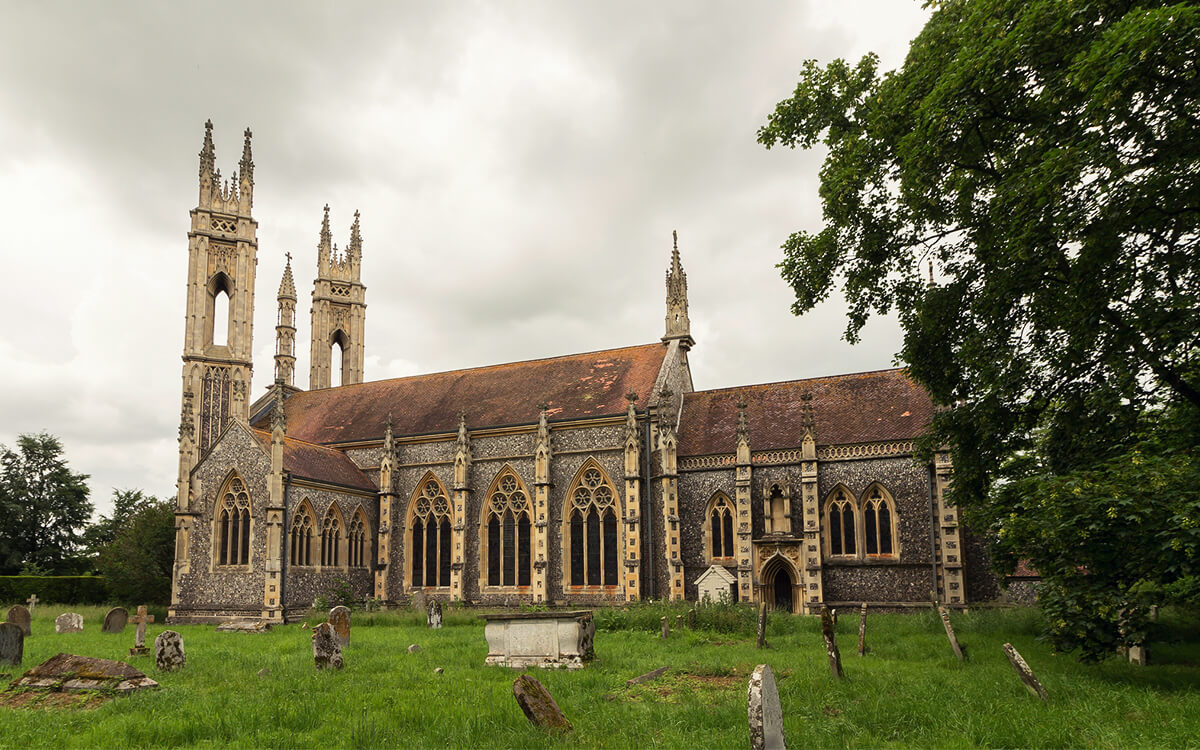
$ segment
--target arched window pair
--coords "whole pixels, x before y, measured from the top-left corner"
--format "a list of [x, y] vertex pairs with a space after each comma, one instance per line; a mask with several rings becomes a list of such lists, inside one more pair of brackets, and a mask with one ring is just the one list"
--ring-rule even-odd
[[[289, 534], [289, 564], [299, 566], [311, 566], [315, 558], [323, 567], [362, 567], [366, 565], [366, 546], [367, 524], [361, 505], [354, 513], [348, 532], [342, 531], [345, 527], [338, 504], [331, 503], [322, 521], [318, 537], [314, 522], [315, 514], [309, 501], [305, 499], [295, 511]], [[314, 555], [314, 548], [319, 542], [318, 555]]]
[[879, 484], [871, 484], [859, 500], [844, 486], [837, 487], [827, 497], [824, 516], [826, 553], [833, 557], [897, 557], [897, 545], [894, 502], [889, 494]]
[[718, 492], [710, 501], [707, 507], [705, 533], [710, 560], [715, 563], [732, 564], [737, 556], [734, 545], [734, 522], [735, 510], [734, 505], [725, 494]]
[[229, 481], [221, 495], [219, 509], [215, 516], [216, 530], [215, 536], [218, 540], [217, 565], [248, 565], [250, 556], [250, 542], [251, 530], [250, 503], [247, 490], [241, 478], [235, 474]]

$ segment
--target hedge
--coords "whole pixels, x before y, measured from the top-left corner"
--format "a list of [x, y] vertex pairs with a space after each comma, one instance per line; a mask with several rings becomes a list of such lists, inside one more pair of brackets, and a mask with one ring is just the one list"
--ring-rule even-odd
[[20, 575], [18, 576], [0, 576], [0, 602], [14, 602], [24, 604], [31, 594], [36, 594], [39, 602], [65, 604], [103, 604], [108, 598], [103, 576], [40, 576]]

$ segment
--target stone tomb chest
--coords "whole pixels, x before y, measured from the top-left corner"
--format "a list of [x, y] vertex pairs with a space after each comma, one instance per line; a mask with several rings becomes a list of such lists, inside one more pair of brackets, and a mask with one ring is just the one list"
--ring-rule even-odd
[[501, 665], [517, 668], [536, 666], [545, 668], [562, 667], [574, 669], [582, 667], [594, 657], [593, 644], [595, 628], [591, 611], [582, 611], [494, 613], [479, 616], [486, 621], [485, 634], [489, 650], [485, 663], [489, 665]]
[[694, 581], [698, 589], [698, 597], [701, 602], [708, 601], [715, 604], [724, 601], [736, 601], [733, 587], [737, 579], [722, 566], [712, 565]]

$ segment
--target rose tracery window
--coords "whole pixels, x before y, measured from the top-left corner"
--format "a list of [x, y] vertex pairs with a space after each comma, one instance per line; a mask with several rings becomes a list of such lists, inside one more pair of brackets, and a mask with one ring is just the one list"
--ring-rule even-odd
[[597, 466], [585, 468], [569, 495], [568, 528], [568, 556], [570, 571], [569, 583], [573, 586], [617, 586], [618, 561], [617, 508], [615, 492], [611, 483]]
[[429, 477], [420, 486], [412, 502], [412, 520], [409, 526], [411, 532], [412, 586], [450, 586], [452, 537], [451, 530], [451, 508], [444, 489], [435, 477]]
[[511, 469], [506, 468], [499, 476], [490, 493], [485, 508], [484, 535], [487, 586], [529, 586], [531, 581], [532, 539], [532, 510], [529, 496], [519, 479]]
[[248, 493], [241, 479], [235, 475], [232, 479], [222, 497], [216, 521], [219, 541], [217, 565], [245, 565], [249, 563], [250, 534], [250, 506]]

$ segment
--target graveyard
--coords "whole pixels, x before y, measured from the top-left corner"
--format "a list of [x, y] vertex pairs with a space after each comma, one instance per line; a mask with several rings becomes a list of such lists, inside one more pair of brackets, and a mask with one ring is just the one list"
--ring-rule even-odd
[[[163, 625], [161, 616], [144, 623], [148, 654], [136, 653], [136, 614], [120, 632], [101, 632], [109, 608], [38, 605], [19, 667], [0, 666], [5, 685], [60, 653], [122, 661], [159, 684], [123, 695], [82, 693], [42, 704], [14, 689], [0, 695], [0, 734], [11, 747], [446, 747], [748, 747], [747, 688], [758, 664], [770, 664], [781, 707], [783, 731], [793, 747], [1064, 746], [1184, 746], [1193, 742], [1200, 724], [1200, 647], [1196, 646], [1200, 622], [1165, 610], [1147, 667], [1116, 658], [1089, 667], [1036, 641], [1037, 613], [1026, 609], [953, 611], [949, 615], [965, 658], [956, 657], [939, 613], [868, 614], [863, 636], [865, 654], [859, 656], [860, 611], [842, 611], [834, 628], [845, 677], [832, 675], [819, 617], [769, 615], [762, 650], [756, 646], [756, 611], [746, 608], [647, 604], [595, 612], [594, 658], [578, 669], [519, 669], [486, 665], [485, 622], [477, 609], [446, 606], [440, 628], [431, 629], [424, 611], [353, 612], [344, 644], [339, 635], [341, 667], [314, 665], [313, 631], [327, 621], [326, 612], [263, 632], [218, 631], [213, 625]], [[573, 729], [561, 735], [532, 725], [513, 696], [514, 680], [528, 674], [545, 686]], [[1004, 655], [1005, 642], [1021, 653], [1049, 695], [1044, 702], [1027, 691]], [[178, 632], [180, 668], [158, 669], [153, 647], [165, 631]], [[82, 631], [55, 633], [55, 619], [66, 611], [82, 615]]]

